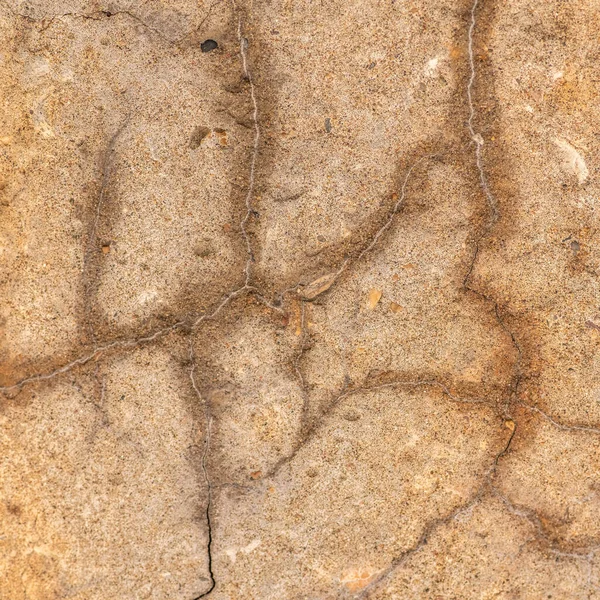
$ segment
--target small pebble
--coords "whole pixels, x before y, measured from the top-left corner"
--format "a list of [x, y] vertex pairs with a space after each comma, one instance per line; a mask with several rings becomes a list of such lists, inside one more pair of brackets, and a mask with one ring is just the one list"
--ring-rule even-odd
[[215, 40], [209, 39], [208, 39], [201, 43], [201, 51], [204, 53], [210, 52], [218, 48], [218, 44]]
[[394, 302], [390, 302], [390, 309], [392, 312], [397, 314], [398, 313], [402, 311], [402, 306]]
[[375, 289], [371, 289], [368, 296], [367, 303], [367, 308], [371, 310], [375, 308], [375, 307], [379, 302], [382, 296], [382, 291]]
[[328, 290], [335, 281], [339, 273], [335, 272], [320, 277], [298, 291], [299, 294], [306, 300], [312, 300], [322, 293]]

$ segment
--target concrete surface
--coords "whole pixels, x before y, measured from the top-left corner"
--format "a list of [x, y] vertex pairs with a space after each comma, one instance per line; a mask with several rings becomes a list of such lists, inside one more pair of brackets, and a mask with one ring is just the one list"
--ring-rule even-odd
[[600, 339], [599, 250], [600, 7], [597, 0], [263, 0], [66, 0], [3, 0], [0, 4], [0, 518], [0, 599], [5, 600], [152, 600], [505, 599], [600, 599]]

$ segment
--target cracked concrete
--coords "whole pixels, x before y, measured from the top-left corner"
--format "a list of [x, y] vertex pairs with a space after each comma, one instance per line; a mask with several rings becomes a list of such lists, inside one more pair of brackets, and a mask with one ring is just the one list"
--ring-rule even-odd
[[600, 599], [600, 462], [600, 398], [597, 222], [598, 126], [597, 35], [600, 25], [595, 1], [398, 0], [310, 2], [227, 0], [72, 1], [4, 0], [0, 4], [0, 83], [4, 109], [0, 114], [1, 311], [0, 366], [0, 598], [14, 600], [194, 599], [492, 598]]

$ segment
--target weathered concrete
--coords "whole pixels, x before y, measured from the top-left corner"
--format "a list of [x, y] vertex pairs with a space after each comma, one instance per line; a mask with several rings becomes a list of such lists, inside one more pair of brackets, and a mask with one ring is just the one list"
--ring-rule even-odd
[[497, 0], [167, 1], [4, 0], [0, 6], [0, 249], [0, 598], [9, 600], [216, 599], [586, 599], [600, 598], [600, 402], [598, 252], [599, 9], [596, 0]]

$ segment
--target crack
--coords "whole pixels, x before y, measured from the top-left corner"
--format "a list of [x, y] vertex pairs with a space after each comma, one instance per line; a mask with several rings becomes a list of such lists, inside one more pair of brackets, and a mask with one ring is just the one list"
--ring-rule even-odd
[[[544, 545], [548, 551], [558, 556], [572, 558], [587, 560], [590, 564], [595, 554], [600, 549], [600, 545], [596, 539], [586, 547], [581, 547], [575, 550], [566, 550], [562, 548], [560, 543], [552, 539], [538, 514], [532, 509], [528, 507], [514, 504], [510, 499], [499, 491], [495, 486], [490, 486], [490, 492], [502, 502], [510, 513], [530, 523], [536, 532], [536, 539]], [[588, 583], [590, 584], [591, 577], [588, 577]]]
[[[498, 491], [492, 483], [500, 461], [509, 451], [517, 430], [517, 424], [510, 415], [511, 404], [518, 398], [518, 390], [522, 377], [522, 363], [523, 353], [514, 333], [506, 324], [498, 303], [481, 292], [469, 286], [469, 280], [474, 270], [479, 254], [481, 241], [486, 237], [499, 219], [499, 212], [496, 200], [491, 191], [484, 169], [482, 154], [483, 139], [480, 133], [475, 130], [474, 121], [476, 114], [473, 98], [473, 87], [476, 77], [476, 71], [473, 45], [476, 25], [476, 16], [479, 0], [474, 0], [470, 12], [470, 23], [468, 31], [468, 50], [470, 73], [467, 88], [467, 98], [469, 110], [467, 125], [470, 136], [475, 144], [475, 157], [480, 186], [485, 196], [490, 215], [487, 224], [476, 240], [472, 259], [463, 281], [463, 287], [492, 305], [499, 325], [509, 337], [517, 353], [517, 358], [514, 364], [514, 374], [506, 404], [501, 409], [507, 424], [511, 424], [512, 429], [511, 434], [504, 448], [496, 455], [483, 483], [470, 500], [446, 516], [432, 521], [425, 528], [423, 533], [414, 545], [391, 562], [390, 566], [361, 592], [355, 597], [364, 598], [389, 578], [391, 574], [411, 556], [420, 550], [427, 542], [427, 538], [441, 526], [448, 523], [480, 501], [487, 492], [497, 495], [512, 513], [527, 520], [534, 527], [538, 539], [544, 540], [554, 554], [586, 560], [588, 564], [588, 586], [591, 586], [592, 570], [591, 562], [600, 546], [596, 545], [586, 553], [565, 552], [551, 540], [543, 525], [542, 521], [532, 509], [517, 507]], [[570, 426], [562, 424], [536, 407], [531, 406], [518, 402], [517, 405], [540, 414], [555, 426], [563, 430], [580, 431], [591, 433], [600, 433], [600, 429], [578, 425]]]
[[398, 387], [414, 388], [423, 387], [433, 387], [438, 389], [453, 402], [464, 404], [487, 404], [485, 400], [477, 398], [463, 398], [453, 395], [444, 383], [431, 379], [411, 381], [401, 380], [370, 385], [365, 383], [349, 390], [345, 384], [339, 394], [335, 396], [320, 416], [319, 420], [305, 428], [305, 433], [290, 454], [282, 458], [262, 477], [256, 480], [257, 482], [273, 477], [286, 465], [291, 462], [302, 448], [309, 443], [324, 426], [327, 416], [338, 406], [341, 401], [358, 393], [376, 391], [383, 389], [390, 389]]
[[429, 538], [441, 527], [449, 523], [475, 506], [483, 498], [483, 490], [480, 488], [469, 500], [445, 516], [430, 521], [426, 526], [421, 535], [413, 545], [396, 558], [393, 559], [391, 564], [376, 578], [363, 588], [360, 593], [354, 595], [354, 598], [368, 598], [370, 594], [389, 579], [391, 575], [407, 561], [412, 556], [418, 552], [426, 545]]
[[[473, 88], [476, 78], [474, 39], [479, 0], [475, 0], [471, 8], [468, 32], [468, 52], [470, 72], [467, 88], [469, 115], [467, 126], [471, 139], [475, 144], [475, 159], [481, 188], [485, 196], [490, 215], [486, 225], [475, 241], [473, 257], [463, 281], [463, 287], [492, 305], [499, 325], [510, 338], [517, 352], [513, 377], [502, 413], [505, 419], [511, 419], [513, 426], [509, 439], [501, 451], [494, 456], [493, 464], [484, 475], [484, 481], [470, 499], [447, 515], [430, 521], [414, 545], [393, 560], [389, 567], [360, 593], [360, 599], [388, 579], [392, 573], [422, 548], [437, 530], [474, 506], [489, 492], [497, 495], [514, 514], [529, 520], [540, 534], [541, 539], [549, 539], [540, 519], [532, 509], [516, 507], [492, 485], [500, 459], [509, 452], [517, 427], [510, 416], [511, 403], [517, 398], [522, 375], [522, 350], [514, 334], [506, 324], [498, 303], [468, 284], [479, 256], [480, 244], [497, 222], [500, 216], [497, 202], [492, 192], [485, 173], [483, 157], [483, 138], [475, 129], [476, 112], [473, 97]], [[278, 305], [271, 302], [251, 283], [254, 254], [247, 226], [255, 213], [252, 202], [254, 190], [261, 132], [258, 120], [258, 105], [252, 76], [248, 64], [248, 40], [243, 36], [242, 19], [240, 15], [237, 30], [244, 77], [249, 83], [253, 113], [252, 124], [254, 132], [248, 187], [245, 197], [246, 212], [240, 224], [240, 229], [246, 245], [247, 260], [244, 269], [244, 284], [228, 293], [211, 312], [197, 316], [193, 321], [182, 320], [144, 336], [97, 346], [92, 324], [88, 321], [94, 343], [94, 350], [48, 373], [30, 376], [11, 386], [0, 387], [1, 392], [19, 390], [27, 384], [49, 380], [99, 357], [111, 350], [122, 350], [153, 342], [175, 330], [194, 329], [205, 321], [216, 318], [233, 300], [245, 294], [251, 294], [272, 310], [283, 312], [281, 306], [287, 293], [298, 292], [305, 286], [301, 283], [282, 291], [278, 297]], [[468, 404], [487, 403], [482, 399], [461, 398], [452, 394], [444, 384], [433, 379], [410, 381], [396, 381], [370, 385], [366, 383], [351, 389], [344, 388], [334, 397], [317, 422], [310, 426], [306, 424], [309, 410], [307, 384], [300, 368], [300, 362], [307, 347], [305, 333], [305, 300], [301, 300], [301, 324], [302, 336], [300, 349], [294, 360], [293, 367], [305, 395], [302, 416], [304, 435], [290, 455], [280, 460], [263, 479], [276, 475], [324, 426], [327, 417], [342, 400], [358, 393], [398, 387], [416, 388], [422, 386], [436, 387], [453, 402]], [[213, 536], [211, 517], [213, 487], [206, 465], [210, 447], [213, 419], [208, 400], [205, 405], [206, 428], [205, 443], [201, 464], [208, 495], [206, 508], [208, 567], [211, 581], [210, 588], [193, 600], [207, 597], [216, 586], [213, 570], [212, 544]], [[349, 266], [357, 263], [375, 247], [391, 226], [404, 203], [407, 185], [414, 169], [423, 162], [435, 158], [435, 154], [422, 157], [409, 168], [404, 179], [399, 197], [383, 225], [354, 259], [346, 258], [334, 275], [330, 289], [347, 270]], [[102, 181], [90, 238], [84, 260], [84, 273], [96, 238], [99, 219], [112, 168], [110, 160], [117, 139], [126, 125], [126, 122], [111, 140], [102, 167]], [[600, 433], [600, 429], [577, 425], [564, 425], [536, 407], [517, 402], [517, 405], [541, 415], [560, 430]], [[190, 380], [198, 401], [203, 402], [195, 377], [196, 365], [192, 339], [190, 335]], [[107, 17], [124, 14], [138, 21], [171, 43], [178, 43], [193, 33], [189, 33], [179, 40], [171, 40], [128, 11], [109, 13], [99, 11]], [[586, 554], [566, 553], [558, 549], [550, 549], [558, 555], [587, 559], [590, 565], [598, 546]], [[92, 16], [67, 13], [58, 17], [70, 16], [100, 20]], [[36, 21], [28, 16], [15, 13], [24, 18]], [[195, 31], [205, 22], [207, 15]], [[104, 396], [105, 381], [101, 391]], [[236, 12], [236, 1], [232, 0]]]
[[[252, 196], [254, 191], [256, 166], [260, 136], [260, 130], [258, 122], [258, 107], [251, 74], [247, 61], [248, 40], [242, 36], [242, 21], [241, 16], [238, 21], [238, 33], [244, 76], [250, 83], [251, 96], [254, 109], [253, 116], [255, 133], [250, 170], [249, 184], [245, 199], [246, 212], [240, 224], [240, 228], [246, 244], [247, 259], [244, 271], [244, 284], [228, 293], [212, 312], [198, 315], [191, 323], [191, 328], [195, 329], [203, 322], [214, 318], [234, 299], [246, 293], [253, 295], [269, 308], [280, 313], [284, 312], [282, 308], [270, 302], [258, 288], [250, 283], [251, 273], [251, 266], [254, 260], [250, 237], [246, 229], [248, 221], [254, 212], [252, 205]], [[188, 319], [182, 319], [169, 326], [143, 336], [126, 340], [118, 340], [104, 345], [98, 346], [93, 335], [94, 350], [47, 373], [40, 373], [25, 378], [11, 385], [0, 387], [0, 392], [4, 393], [18, 391], [28, 384], [49, 380], [74, 368], [85, 364], [111, 350], [130, 348], [153, 341], [174, 330], [188, 326]], [[103, 175], [101, 189], [96, 208], [91, 237], [85, 256], [87, 262], [95, 238], [103, 202], [111, 172], [110, 156], [119, 136], [127, 124], [128, 118], [109, 143], [102, 170]], [[86, 319], [90, 328], [89, 318]], [[84, 269], [88, 268], [84, 262]], [[237, 11], [234, 0], [233, 5]]]
[[501, 313], [500, 305], [497, 301], [471, 286], [469, 282], [475, 268], [479, 255], [481, 242], [490, 232], [500, 218], [500, 214], [497, 201], [492, 192], [485, 171], [482, 152], [484, 142], [480, 133], [476, 131], [474, 123], [477, 113], [473, 96], [473, 89], [477, 76], [477, 71], [475, 63], [474, 42], [477, 19], [477, 12], [479, 5], [479, 0], [474, 0], [469, 13], [470, 19], [467, 36], [468, 54], [468, 59], [470, 71], [466, 89], [467, 102], [469, 111], [467, 127], [471, 139], [475, 144], [475, 159], [480, 188], [484, 194], [489, 213], [488, 221], [474, 241], [473, 257], [467, 269], [463, 282], [463, 288], [492, 306], [499, 325], [509, 338], [516, 352], [516, 359], [513, 365], [513, 374], [506, 399], [502, 408], [502, 413], [506, 419], [513, 419], [510, 415], [510, 409], [513, 402], [518, 396], [518, 391], [522, 378], [522, 350], [513, 331], [508, 327]]
[[522, 402], [518, 402], [517, 405], [531, 412], [535, 412], [541, 416], [555, 427], [563, 431], [581, 432], [595, 434], [600, 434], [600, 428], [590, 426], [575, 424], [565, 424], [558, 421], [553, 417], [537, 407]]
[[492, 486], [490, 490], [494, 496], [501, 500], [511, 514], [512, 514], [528, 521], [533, 527], [536, 532], [536, 538], [549, 545], [551, 544], [550, 538], [540, 518], [534, 510], [530, 508], [522, 506], [517, 506], [510, 501], [508, 497], [501, 493], [499, 489], [494, 486]]
[[503, 449], [495, 455], [492, 465], [486, 474], [482, 484], [471, 499], [445, 517], [435, 519], [428, 524], [415, 544], [401, 555], [393, 560], [388, 568], [356, 597], [363, 598], [389, 578], [391, 574], [411, 556], [420, 550], [427, 542], [427, 538], [441, 526], [448, 523], [480, 501], [486, 492], [494, 487], [492, 483], [500, 461], [509, 451], [518, 426], [510, 414], [511, 403], [517, 396], [521, 378], [522, 350], [513, 332], [506, 324], [501, 314], [498, 302], [470, 286], [469, 282], [479, 255], [481, 241], [487, 236], [498, 220], [500, 215], [497, 202], [489, 185], [483, 164], [482, 149], [484, 142], [480, 133], [475, 129], [474, 122], [476, 115], [475, 104], [473, 98], [473, 87], [477, 76], [474, 52], [474, 38], [477, 21], [476, 17], [479, 0], [474, 0], [470, 12], [470, 21], [467, 38], [470, 72], [466, 92], [469, 115], [467, 122], [467, 128], [471, 138], [475, 145], [475, 159], [480, 187], [485, 197], [489, 215], [486, 225], [475, 240], [473, 255], [463, 280], [463, 288], [473, 293], [492, 306], [499, 326], [510, 338], [517, 355], [513, 368], [514, 373], [507, 398], [502, 410], [505, 425], [509, 425], [511, 433]]
[[[254, 140], [252, 151], [249, 182], [245, 200], [246, 212], [240, 224], [240, 228], [244, 239], [248, 258], [244, 270], [244, 284], [228, 293], [211, 313], [198, 315], [192, 322], [191, 328], [195, 329], [204, 321], [215, 318], [232, 300], [246, 293], [252, 294], [269, 309], [282, 313], [286, 313], [281, 307], [285, 295], [302, 287], [301, 282], [283, 291], [276, 302], [269, 301], [259, 288], [251, 284], [251, 268], [254, 261], [254, 255], [246, 225], [255, 211], [252, 206], [252, 197], [255, 185], [256, 167], [261, 132], [258, 121], [258, 105], [254, 86], [247, 58], [248, 41], [242, 34], [242, 19], [240, 15], [237, 29], [244, 76], [249, 82], [253, 108]], [[188, 326], [187, 319], [182, 319], [169, 326], [143, 336], [126, 340], [119, 340], [100, 346], [94, 345], [94, 350], [75, 359], [47, 373], [40, 373], [24, 378], [13, 384], [0, 387], [2, 393], [18, 391], [28, 384], [52, 379], [57, 376], [97, 358], [111, 350], [132, 348], [138, 345], [151, 342], [174, 330]], [[387, 219], [368, 245], [361, 251], [355, 260], [346, 259], [336, 273], [334, 282], [338, 279], [351, 263], [356, 263], [375, 247], [379, 240], [389, 228], [403, 204], [409, 179], [414, 169], [423, 162], [435, 158], [437, 154], [420, 157], [408, 170], [401, 187], [401, 192]], [[103, 170], [103, 182], [97, 206], [90, 245], [93, 243], [110, 171], [105, 159]], [[128, 121], [127, 119], [109, 145], [108, 155]], [[90, 16], [67, 13], [61, 16], [83, 16], [83, 18], [95, 18]], [[31, 17], [17, 13], [21, 17], [34, 21]], [[233, 8], [237, 11], [236, 1], [232, 0]]]
[[[497, 320], [503, 330], [510, 338], [513, 346], [516, 350], [517, 356], [513, 366], [513, 380], [510, 385], [505, 403], [502, 409], [504, 414], [507, 418], [510, 414], [510, 409], [512, 402], [518, 398], [518, 392], [522, 377], [522, 361], [523, 355], [521, 347], [516, 338], [514, 333], [506, 324], [500, 312], [498, 303], [494, 302], [494, 309]], [[490, 300], [483, 296], [485, 298], [490, 302]]]
[[202, 314], [181, 319], [170, 325], [140, 336], [122, 340], [118, 340], [102, 345], [98, 345], [91, 351], [47, 373], [38, 373], [24, 378], [12, 384], [0, 387], [0, 393], [6, 393], [17, 392], [27, 385], [50, 380], [60, 375], [67, 373], [78, 366], [82, 366], [93, 360], [97, 359], [112, 350], [124, 350], [151, 343], [176, 330], [195, 329], [203, 322], [214, 319], [230, 301], [246, 293], [253, 296], [272, 310], [284, 313], [282, 309], [269, 303], [254, 287], [245, 285], [230, 292], [216, 307], [212, 312]]
[[358, 599], [368, 598], [370, 594], [385, 582], [399, 568], [413, 555], [419, 552], [428, 543], [428, 539], [435, 533], [437, 529], [453, 521], [463, 513], [467, 512], [483, 499], [485, 491], [484, 486], [481, 486], [469, 500], [454, 510], [444, 517], [437, 518], [429, 522], [421, 535], [413, 545], [393, 560], [391, 564], [376, 578], [372, 581], [359, 593], [353, 596]]
[[[414, 163], [410, 167], [407, 172], [402, 185], [398, 199], [394, 205], [387, 219], [383, 225], [375, 234], [371, 241], [359, 254], [352, 263], [357, 263], [376, 246], [380, 238], [382, 237], [392, 224], [396, 215], [403, 206], [406, 194], [406, 187], [414, 169], [424, 162], [436, 158], [439, 154], [432, 154], [421, 157]], [[346, 259], [338, 273], [338, 276], [342, 274], [350, 262], [350, 259]]]
[[224, 298], [211, 313], [206, 313], [202, 314], [195, 319], [190, 327], [193, 329], [197, 328], [202, 322], [215, 318], [221, 311], [224, 308], [234, 299], [242, 295], [250, 290], [249, 286], [244, 285], [244, 286], [235, 289], [227, 294]]
[[476, 163], [479, 174], [480, 185], [485, 195], [491, 214], [490, 222], [488, 224], [488, 229], [494, 226], [499, 217], [497, 202], [490, 189], [483, 165], [482, 154], [482, 149], [484, 142], [480, 133], [475, 130], [473, 122], [476, 116], [476, 112], [472, 92], [476, 77], [476, 71], [473, 44], [474, 46], [474, 34], [476, 26], [476, 16], [479, 0], [474, 0], [470, 13], [471, 22], [468, 31], [468, 51], [470, 70], [470, 75], [467, 87], [467, 95], [469, 111], [469, 116], [467, 125], [471, 138], [475, 144], [475, 149]]
[[29, 376], [13, 384], [0, 387], [0, 392], [5, 393], [19, 391], [25, 386], [29, 384], [50, 380], [62, 374], [69, 372], [74, 368], [83, 365], [113, 349], [126, 349], [152, 342], [175, 330], [182, 328], [186, 325], [186, 321], [180, 320], [173, 324], [141, 337], [125, 340], [117, 340], [105, 345], [96, 347], [93, 351], [83, 355], [47, 373], [42, 373]]
[[[241, 14], [238, 18], [237, 36], [240, 46], [240, 54], [242, 61], [243, 73], [250, 86], [250, 93], [253, 110], [252, 119], [254, 130], [254, 135], [248, 185], [245, 200], [246, 212], [240, 224], [240, 229], [246, 245], [247, 260], [244, 269], [244, 285], [228, 294], [212, 313], [211, 318], [215, 317], [230, 301], [245, 291], [255, 291], [259, 300], [263, 301], [268, 306], [281, 311], [266, 300], [259, 290], [250, 284], [251, 278], [251, 270], [254, 259], [254, 255], [249, 234], [247, 230], [247, 224], [254, 212], [252, 204], [252, 198], [254, 191], [256, 172], [256, 166], [261, 133], [258, 121], [258, 107], [252, 75], [249, 69], [247, 55], [248, 41], [242, 34], [242, 19]], [[211, 584], [207, 590], [193, 599], [197, 600], [206, 597], [212, 592], [216, 585], [216, 581], [212, 567], [212, 528], [211, 517], [212, 495], [212, 485], [206, 467], [206, 462], [210, 447], [210, 436], [212, 421], [209, 401], [205, 405], [207, 425], [206, 442], [202, 460], [202, 468], [208, 489], [208, 496], [206, 512], [208, 535], [207, 549], [208, 553], [208, 568], [211, 580]], [[202, 398], [194, 377], [195, 367], [195, 360], [193, 348], [193, 342], [190, 337], [190, 359], [192, 363], [190, 374], [191, 381], [199, 400]], [[202, 316], [194, 322], [193, 329], [208, 317]], [[237, 12], [236, 1], [232, 0], [233, 10]]]
[[475, 145], [475, 157], [480, 187], [485, 196], [489, 212], [488, 220], [484, 228], [475, 239], [473, 255], [463, 280], [463, 288], [479, 297], [493, 306], [498, 323], [503, 330], [510, 338], [517, 353], [517, 359], [514, 366], [515, 373], [510, 395], [504, 410], [507, 412], [511, 400], [516, 396], [521, 378], [522, 351], [512, 330], [505, 324], [504, 319], [501, 315], [498, 302], [476, 289], [470, 286], [469, 281], [472, 275], [479, 256], [481, 242], [490, 232], [500, 217], [497, 201], [492, 192], [486, 175], [483, 161], [482, 150], [484, 142], [480, 133], [476, 131], [474, 123], [477, 113], [473, 96], [473, 89], [477, 76], [477, 72], [475, 64], [474, 43], [477, 10], [479, 5], [479, 0], [474, 0], [470, 12], [470, 22], [468, 30], [468, 53], [470, 72], [466, 91], [469, 114], [467, 122], [467, 128], [471, 138]]
[[[338, 280], [350, 265], [356, 264], [377, 245], [380, 239], [391, 226], [397, 214], [403, 206], [406, 195], [406, 188], [413, 171], [421, 164], [426, 161], [435, 159], [440, 153], [436, 153], [426, 155], [421, 157], [411, 165], [407, 171], [401, 187], [399, 196], [392, 208], [385, 222], [377, 231], [369, 243], [359, 253], [355, 258], [346, 258], [338, 269], [332, 273], [323, 277], [328, 277], [328, 284], [322, 292], [329, 291], [336, 284]], [[292, 292], [301, 293], [302, 288], [308, 285], [300, 282], [285, 289], [276, 295], [278, 304], [282, 304], [285, 296]]]
[[[240, 224], [240, 228], [246, 244], [248, 259], [244, 270], [246, 287], [250, 284], [252, 263], [254, 262], [254, 254], [252, 249], [250, 237], [247, 231], [247, 224], [251, 217], [255, 212], [252, 205], [252, 197], [254, 192], [256, 172], [256, 166], [261, 133], [258, 118], [258, 106], [252, 74], [248, 65], [248, 39], [243, 37], [242, 22], [241, 14], [238, 18], [237, 36], [240, 46], [240, 54], [242, 63], [244, 78], [248, 81], [252, 106], [253, 107], [252, 120], [254, 131], [254, 136], [250, 166], [249, 181], [245, 199], [246, 213]], [[237, 6], [235, 0], [232, 1], [234, 12], [237, 12]]]
[[400, 567], [412, 556], [418, 552], [428, 543], [428, 539], [440, 528], [450, 523], [462, 514], [467, 512], [484, 499], [486, 495], [495, 496], [503, 503], [509, 512], [528, 522], [535, 530], [535, 538], [546, 546], [549, 552], [561, 557], [578, 559], [586, 561], [588, 565], [587, 585], [596, 588], [592, 582], [592, 563], [596, 553], [600, 548], [600, 544], [595, 542], [583, 551], [563, 551], [558, 544], [552, 541], [545, 528], [540, 518], [532, 509], [515, 505], [493, 485], [492, 480], [500, 458], [508, 451], [514, 435], [511, 436], [503, 450], [497, 455], [492, 466], [485, 475], [485, 480], [469, 500], [445, 516], [430, 521], [417, 541], [392, 562], [381, 574], [360, 592], [353, 597], [357, 599], [366, 598], [387, 580]]
[[204, 592], [199, 595], [194, 597], [194, 600], [198, 600], [209, 595], [215, 587], [216, 582], [212, 566], [212, 542], [213, 538], [212, 531], [211, 511], [212, 505], [212, 485], [206, 465], [208, 454], [210, 449], [211, 431], [213, 419], [210, 408], [210, 404], [209, 400], [203, 401], [202, 395], [197, 385], [195, 378], [196, 362], [193, 344], [193, 340], [190, 335], [189, 342], [189, 358], [191, 365], [189, 376], [193, 388], [199, 402], [204, 404], [205, 409], [206, 429], [204, 450], [201, 461], [201, 465], [207, 489], [207, 501], [205, 514], [207, 527], [207, 545], [208, 567], [211, 582], [209, 588]]
[[359, 599], [366, 598], [382, 584], [413, 555], [428, 543], [428, 539], [441, 527], [451, 522], [463, 513], [467, 512], [483, 499], [485, 495], [493, 489], [492, 481], [495, 475], [499, 461], [509, 450], [516, 431], [516, 425], [508, 440], [501, 450], [496, 454], [490, 467], [484, 475], [483, 482], [468, 500], [445, 516], [431, 520], [424, 528], [423, 532], [413, 545], [397, 557], [393, 559], [388, 567], [359, 593], [353, 597]]
[[2, 2], [9, 11], [13, 15], [24, 19], [31, 23], [40, 23], [43, 25], [39, 32], [44, 32], [56, 21], [67, 17], [98, 21], [104, 20], [103, 18], [111, 18], [115, 16], [124, 15], [137, 22], [150, 31], [154, 33], [159, 37], [170, 44], [174, 45], [178, 45], [197, 32], [204, 24], [210, 16], [214, 7], [224, 1], [222, 0], [217, 0], [210, 5], [206, 14], [201, 20], [199, 24], [190, 31], [179, 38], [171, 38], [164, 33], [159, 29], [149, 24], [140, 17], [128, 10], [118, 10], [114, 12], [106, 10], [99, 10], [88, 13], [67, 12], [49, 17], [36, 18], [22, 13], [13, 9], [7, 2]]

